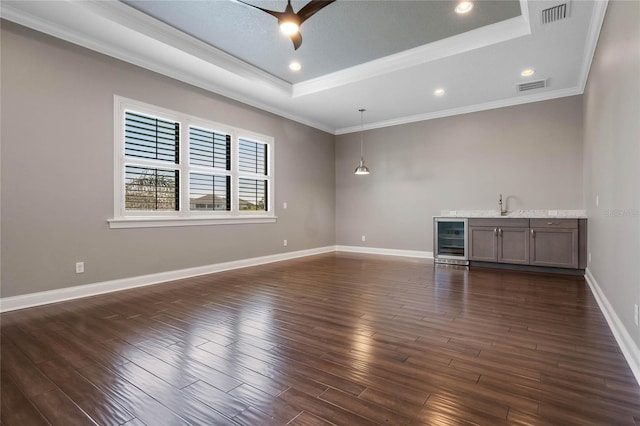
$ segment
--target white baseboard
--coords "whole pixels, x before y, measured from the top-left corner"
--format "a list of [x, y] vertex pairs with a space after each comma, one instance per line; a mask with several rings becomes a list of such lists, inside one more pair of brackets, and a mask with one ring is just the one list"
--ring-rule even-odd
[[433, 258], [432, 252], [348, 246], [328, 246], [318, 248], [265, 256], [178, 270], [83, 285], [10, 297], [0, 298], [0, 312], [5, 312], [53, 303], [129, 289], [202, 275], [270, 263], [319, 254], [338, 251], [424, 258]]
[[318, 248], [284, 253], [196, 267], [147, 275], [121, 279], [102, 282], [16, 296], [12, 297], [0, 298], [0, 312], [4, 312], [85, 297], [144, 286], [202, 275], [253, 266], [335, 251], [335, 245]]
[[[259, 257], [153, 274], [65, 288], [54, 290], [10, 297], [0, 298], [0, 312], [5, 312], [112, 292], [213, 273], [270, 263], [336, 251], [371, 254], [433, 259], [433, 252], [424, 251], [406, 250], [336, 245]], [[639, 385], [640, 383], [640, 350], [626, 329], [588, 268], [585, 271], [585, 278], [600, 308]]]
[[359, 246], [350, 246], [336, 245], [336, 251], [383, 255], [409, 257], [424, 258], [429, 259], [433, 259], [433, 252], [424, 251], [408, 250], [393, 249], [379, 248], [363, 247]]
[[640, 350], [611, 305], [589, 269], [585, 269], [585, 278], [592, 291], [597, 302], [620, 348], [632, 371], [639, 385], [640, 385]]

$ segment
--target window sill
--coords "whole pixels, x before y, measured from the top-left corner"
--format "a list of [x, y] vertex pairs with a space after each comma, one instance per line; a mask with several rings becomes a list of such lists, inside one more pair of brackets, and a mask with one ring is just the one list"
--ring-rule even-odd
[[235, 216], [233, 217], [201, 217], [178, 218], [160, 217], [136, 217], [112, 219], [107, 220], [111, 229], [138, 228], [163, 227], [190, 226], [225, 225], [242, 224], [273, 223], [277, 221], [277, 216]]

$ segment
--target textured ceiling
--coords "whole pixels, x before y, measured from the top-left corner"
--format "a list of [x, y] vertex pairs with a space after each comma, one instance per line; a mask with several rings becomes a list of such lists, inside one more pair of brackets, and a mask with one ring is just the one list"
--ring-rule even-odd
[[[415, 1], [383, 1], [339, 0], [322, 9], [300, 26], [304, 42], [296, 52], [289, 38], [278, 30], [277, 19], [261, 11], [233, 0], [201, 1], [172, 1], [124, 0], [125, 3], [179, 30], [232, 55], [289, 83], [296, 83], [424, 45], [520, 15], [520, 6], [518, 0], [479, 1], [472, 13], [461, 15], [454, 12], [456, 1]], [[254, 0], [247, 2], [269, 10], [284, 11], [286, 1], [266, 1]], [[288, 65], [293, 59], [302, 64], [302, 69], [296, 73], [288, 69]], [[307, 1], [293, 1], [292, 6], [296, 12], [305, 5]]]

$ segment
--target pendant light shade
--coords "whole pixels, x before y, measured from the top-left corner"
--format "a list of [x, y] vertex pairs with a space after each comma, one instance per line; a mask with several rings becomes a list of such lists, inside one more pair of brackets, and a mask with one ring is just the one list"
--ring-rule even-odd
[[370, 172], [368, 168], [364, 163], [364, 161], [365, 160], [361, 159], [359, 164], [354, 173], [357, 175], [368, 175]]
[[363, 113], [367, 110], [363, 109], [358, 109], [361, 114], [361, 130], [360, 134], [361, 138], [361, 158], [359, 164], [356, 168], [354, 172], [357, 175], [368, 175], [370, 172], [366, 165], [365, 166], [363, 155]]

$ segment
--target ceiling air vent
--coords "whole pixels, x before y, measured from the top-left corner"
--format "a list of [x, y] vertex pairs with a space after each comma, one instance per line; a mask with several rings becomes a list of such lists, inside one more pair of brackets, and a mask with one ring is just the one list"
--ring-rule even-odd
[[542, 23], [546, 24], [567, 18], [567, 13], [568, 7], [567, 2], [559, 5], [549, 8], [542, 10]]
[[517, 92], [521, 92], [538, 89], [547, 87], [547, 80], [545, 79], [543, 80], [542, 80], [530, 82], [520, 84], [516, 84]]

